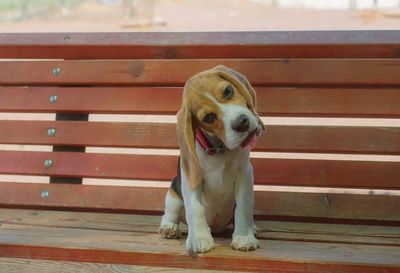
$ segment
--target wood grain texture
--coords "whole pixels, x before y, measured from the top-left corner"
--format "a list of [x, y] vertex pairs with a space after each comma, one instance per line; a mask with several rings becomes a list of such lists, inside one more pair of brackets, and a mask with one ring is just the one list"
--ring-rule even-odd
[[[400, 31], [396, 30], [354, 30], [352, 31], [264, 31], [200, 32], [139, 32], [135, 33], [129, 32], [124, 33], [122, 32], [115, 33], [111, 32], [103, 33], [2, 33], [0, 36], [0, 44], [6, 46], [35, 46], [62, 45], [77, 46], [81, 45], [90, 46], [136, 45], [152, 47], [153, 46], [176, 45], [194, 45], [198, 44], [205, 45], [271, 45], [320, 45], [324, 44], [341, 45], [358, 45], [361, 47], [364, 45], [400, 44]], [[70, 37], [68, 40], [62, 39], [66, 36]]]
[[[59, 58], [67, 61], [2, 61], [0, 68], [0, 84], [11, 86], [0, 88], [0, 111], [20, 112], [172, 114], [177, 110], [182, 85], [193, 74], [221, 63], [242, 72], [259, 89], [259, 108], [262, 115], [284, 116], [399, 117], [399, 75], [399, 31], [365, 32], [279, 32], [175, 34], [0, 34], [0, 58]], [[255, 214], [257, 219], [275, 219], [335, 222], [341, 221], [393, 225], [389, 227], [270, 222], [259, 222], [261, 249], [248, 254], [229, 250], [230, 239], [223, 237], [216, 238], [217, 247], [212, 253], [190, 257], [184, 251], [184, 240], [161, 240], [156, 230], [160, 217], [114, 214], [116, 212], [158, 214], [163, 210], [166, 188], [7, 183], [0, 183], [0, 207], [6, 207], [96, 211], [96, 214], [71, 212], [40, 212], [0, 209], [0, 257], [0, 271], [14, 264], [12, 271], [27, 266], [20, 258], [34, 259], [28, 267], [29, 272], [38, 267], [41, 273], [61, 266], [76, 270], [76, 262], [82, 262], [84, 267], [102, 270], [111, 264], [113, 269], [124, 270], [131, 265], [149, 267], [213, 270], [291, 273], [308, 272], [330, 273], [337, 272], [392, 273], [400, 271], [399, 230], [400, 197], [396, 196], [255, 191]], [[175, 174], [177, 158], [173, 156], [118, 155], [108, 154], [21, 152], [0, 151], [0, 173], [103, 178], [170, 180]], [[175, 125], [165, 125], [63, 122], [15, 122], [1, 121], [0, 143], [82, 145], [176, 148], [176, 140], [170, 137]], [[333, 161], [273, 159], [254, 159], [256, 184], [399, 189], [400, 162]], [[270, 133], [260, 140], [260, 150], [277, 151], [399, 154], [399, 128], [271, 126]], [[44, 87], [15, 88], [11, 85], [88, 86], [78, 88]], [[49, 139], [46, 133], [49, 126], [57, 129], [56, 136]], [[48, 104], [49, 95], [59, 95], [58, 103]], [[53, 159], [53, 166], [44, 168], [44, 159]], [[136, 86], [141, 88], [119, 88], [106, 86]], [[61, 68], [59, 76], [52, 73], [54, 68]], [[115, 212], [101, 215], [97, 212]]]
[[400, 154], [400, 128], [394, 127], [358, 127], [336, 126], [266, 126], [266, 131], [259, 139], [257, 143], [257, 149], [261, 151], [292, 152], [337, 153], [372, 154]]
[[262, 87], [256, 88], [257, 94], [257, 104], [258, 111], [264, 115], [269, 116], [318, 116], [359, 117], [398, 117], [400, 101], [400, 90], [391, 88], [331, 88], [325, 86], [317, 88], [268, 88]]
[[[319, 242], [326, 242], [347, 244], [400, 246], [400, 227], [392, 226], [352, 225], [337, 224], [271, 221], [258, 220], [254, 222], [258, 228], [257, 236], [261, 239], [270, 239], [290, 241]], [[63, 211], [61, 215], [58, 211], [30, 210], [0, 209], [0, 223], [19, 225], [47, 226], [56, 227], [105, 230], [127, 232], [155, 232], [158, 228], [160, 224], [161, 216], [156, 216], [129, 214], [74, 212]], [[233, 231], [231, 225], [217, 236], [230, 238]], [[187, 227], [183, 223], [179, 228], [183, 234], [187, 235]]]
[[[169, 86], [182, 86], [192, 75], [221, 64], [228, 66], [244, 74], [254, 86], [281, 86], [310, 85], [381, 86], [391, 86], [400, 84], [397, 68], [400, 64], [400, 60], [394, 59], [227, 59], [205, 60], [123, 60], [51, 61], [3, 61], [0, 70], [0, 85], [91, 85], [95, 86], [108, 85], [118, 85]], [[52, 74], [54, 68], [61, 69], [59, 75]]]
[[[155, 213], [160, 214], [164, 209], [164, 202], [167, 188], [143, 187], [130, 187], [56, 184], [33, 184], [1, 182], [0, 189], [4, 194], [0, 195], [0, 207], [22, 207], [27, 208], [36, 207], [68, 210], [122, 212], [126, 213], [137, 212], [151, 214]], [[349, 220], [388, 221], [396, 222], [400, 221], [400, 200], [399, 196], [379, 195], [335, 194], [313, 193], [255, 191], [255, 214], [258, 219], [284, 218], [293, 219], [322, 219], [335, 221]], [[48, 197], [42, 197], [42, 192], [48, 192]]]
[[[176, 130], [176, 124], [161, 123], [125, 122], [95, 122], [73, 121], [6, 121], [0, 121], [0, 144], [16, 144], [49, 145], [109, 147], [155, 148], [170, 149], [179, 149]], [[363, 154], [387, 154], [396, 155], [400, 154], [400, 128], [394, 127], [362, 127], [334, 126], [286, 126], [270, 125], [266, 127], [266, 132], [258, 139], [255, 151], [274, 152], [344, 153]], [[49, 136], [48, 129], [55, 129], [55, 135]]]
[[[400, 267], [396, 264], [383, 265], [377, 264], [370, 265], [358, 264], [351, 264], [347, 263], [343, 264], [339, 262], [334, 263], [320, 262], [315, 263], [307, 261], [283, 261], [279, 259], [269, 259], [255, 258], [249, 259], [247, 254], [245, 257], [227, 257], [221, 254], [215, 257], [210, 255], [193, 257], [185, 254], [176, 255], [167, 253], [155, 253], [108, 251], [109, 250], [83, 248], [83, 249], [34, 246], [4, 245], [0, 247], [0, 256], [15, 258], [64, 261], [115, 264], [122, 264], [143, 266], [177, 268], [185, 269], [220, 270], [250, 272], [283, 273], [317, 272], [324, 273], [397, 273]], [[371, 259], [373, 262], [378, 261], [370, 255], [361, 255], [360, 256], [365, 259]], [[294, 251], [305, 251], [300, 247], [294, 247]], [[378, 255], [383, 255], [379, 250], [371, 249]], [[335, 245], [330, 245], [340, 251], [344, 250]], [[352, 255], [352, 251], [346, 251], [346, 255]], [[309, 250], [306, 254], [310, 255]], [[215, 248], [213, 251], [218, 252]]]
[[[98, 87], [94, 88], [86, 87], [31, 87], [0, 87], [0, 112], [28, 112], [87, 113], [136, 114], [175, 114], [180, 106], [183, 87], [171, 88], [147, 87]], [[257, 110], [259, 114], [269, 116], [299, 116], [348, 117], [400, 117], [400, 90], [396, 88], [331, 88], [327, 87], [313, 88], [279, 88], [257, 87]], [[55, 95], [59, 98], [56, 103], [49, 103], [49, 97]]]
[[[0, 87], [0, 95], [3, 99], [0, 102], [0, 111], [9, 112], [47, 112], [70, 113], [78, 112], [81, 113], [109, 113], [150, 114], [176, 114], [181, 102], [182, 92], [183, 87], [175, 88], [145, 87], [97, 87], [95, 88], [73, 87]], [[49, 97], [54, 95], [59, 98], [56, 103], [49, 103]]]
[[[136, 122], [132, 123], [120, 122], [87, 122], [65, 121], [0, 121], [0, 132], [4, 132], [0, 138], [0, 143], [8, 143], [43, 144], [75, 146], [97, 146], [120, 147], [155, 148], [174, 149], [178, 148], [176, 133], [176, 124], [158, 123], [144, 123]], [[56, 130], [55, 136], [48, 137], [47, 132], [50, 127]]]
[[[90, 262], [125, 264], [132, 264], [144, 266], [150, 266], [241, 271], [292, 272], [305, 272], [313, 270], [320, 272], [396, 272], [400, 265], [399, 260], [400, 252], [394, 246], [329, 243], [322, 243], [308, 242], [305, 235], [305, 241], [301, 242], [294, 240], [267, 240], [261, 239], [261, 248], [256, 251], [245, 253], [231, 250], [229, 246], [230, 242], [229, 238], [216, 237], [216, 248], [209, 253], [192, 257], [187, 255], [184, 248], [184, 238], [177, 240], [163, 240], [152, 227], [146, 228], [142, 226], [143, 231], [135, 231], [135, 224], [130, 222], [131, 216], [125, 218], [118, 216], [116, 220], [112, 221], [112, 214], [103, 218], [95, 216], [101, 223], [102, 228], [76, 227], [62, 226], [63, 218], [73, 222], [77, 218], [94, 219], [89, 215], [76, 215], [60, 212], [57, 219], [46, 218], [46, 212], [32, 213], [30, 217], [40, 218], [48, 223], [39, 224], [40, 220], [30, 223], [24, 218], [24, 214], [17, 210], [13, 218], [19, 218], [21, 223], [9, 223], [9, 218], [2, 221], [0, 241], [0, 256], [5, 257]], [[115, 227], [121, 222], [122, 227], [131, 224], [130, 230], [121, 230]], [[392, 229], [386, 234], [382, 228], [382, 238], [396, 231]], [[296, 226], [290, 232], [296, 233]], [[111, 226], [107, 228], [107, 222], [111, 222]], [[338, 226], [331, 226], [333, 231]], [[339, 239], [343, 234], [336, 234]], [[329, 224], [324, 226], [329, 229]], [[353, 226], [356, 231], [358, 226]]]
[[57, 261], [33, 259], [4, 258], [0, 258], [0, 268], [3, 273], [19, 273], [23, 272], [36, 273], [69, 273], [73, 272], [86, 273], [127, 273], [144, 272], [148, 273], [159, 272], [170, 272], [172, 273], [177, 272], [182, 273], [186, 272], [193, 273], [228, 273], [231, 271], [211, 271], [199, 269], [198, 270], [186, 268], [186, 269], [159, 267], [152, 267], [116, 264], [94, 263], [79, 262]]
[[256, 32], [163, 33], [26, 33], [20, 34], [6, 33], [0, 34], [0, 58], [8, 58], [101, 59], [175, 58], [274, 58], [279, 57], [292, 58], [394, 58], [399, 57], [399, 31], [393, 30], [379, 31], [290, 31]]
[[[154, 180], [170, 181], [176, 174], [178, 158], [175, 156], [110, 154], [90, 153], [58, 152], [32, 152], [10, 151], [0, 151], [0, 173], [20, 175], [40, 175], [56, 177], [75, 177], [121, 179]], [[267, 185], [341, 187], [395, 189], [399, 189], [398, 178], [400, 174], [399, 162], [357, 161], [322, 160], [280, 159], [273, 159], [253, 158], [252, 162], [254, 167], [254, 180], [255, 184]], [[51, 167], [46, 168], [44, 164], [45, 160], [52, 160], [53, 163]]]
[[[80, 153], [74, 152], [54, 152], [50, 153], [42, 152], [32, 152], [24, 153], [9, 151], [0, 151], [0, 173], [17, 174], [46, 175], [57, 177], [79, 177], [108, 178], [156, 180], [169, 180], [176, 175], [177, 157], [173, 156], [158, 156], [111, 154]], [[53, 165], [47, 169], [44, 164], [45, 160], [52, 160]]]

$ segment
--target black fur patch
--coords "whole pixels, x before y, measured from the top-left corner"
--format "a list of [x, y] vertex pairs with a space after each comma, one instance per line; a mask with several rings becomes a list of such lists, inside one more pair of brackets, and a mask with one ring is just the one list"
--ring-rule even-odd
[[177, 175], [173, 180], [171, 185], [171, 189], [182, 199], [183, 199], [182, 195], [181, 186], [181, 179], [180, 162], [180, 158], [179, 158], [177, 171]]

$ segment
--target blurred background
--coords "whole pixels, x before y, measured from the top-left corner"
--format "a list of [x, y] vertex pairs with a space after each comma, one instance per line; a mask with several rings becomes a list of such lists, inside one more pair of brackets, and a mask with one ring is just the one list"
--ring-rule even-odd
[[252, 30], [326, 30], [349, 29], [400, 29], [400, 0], [0, 0], [0, 32], [80, 32], [84, 31], [99, 32], [110, 31], [114, 32], [145, 31], [229, 31]]

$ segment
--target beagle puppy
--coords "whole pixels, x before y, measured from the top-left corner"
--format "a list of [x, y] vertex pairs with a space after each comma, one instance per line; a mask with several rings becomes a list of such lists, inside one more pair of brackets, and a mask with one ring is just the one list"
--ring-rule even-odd
[[189, 253], [202, 253], [207, 252], [214, 248], [214, 241], [211, 232], [222, 232], [229, 224], [234, 223], [234, 231], [231, 245], [233, 249], [245, 251], [254, 250], [259, 247], [259, 242], [256, 238], [253, 226], [253, 170], [249, 158], [250, 151], [254, 146], [257, 138], [264, 129], [264, 125], [256, 112], [256, 93], [246, 78], [241, 74], [224, 66], [220, 65], [214, 68], [195, 75], [187, 81], [184, 88], [182, 105], [177, 115], [177, 130], [180, 149], [180, 160], [178, 168], [178, 175], [174, 178], [165, 200], [165, 211], [161, 221], [159, 232], [163, 238], [180, 238], [179, 223], [184, 221], [188, 226], [188, 234], [186, 242], [186, 247]]

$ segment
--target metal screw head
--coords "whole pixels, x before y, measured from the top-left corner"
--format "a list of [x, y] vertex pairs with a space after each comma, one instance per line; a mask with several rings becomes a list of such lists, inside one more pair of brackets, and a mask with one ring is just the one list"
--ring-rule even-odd
[[48, 159], [44, 161], [44, 165], [47, 169], [48, 168], [52, 167], [53, 163], [54, 162], [50, 159]]
[[54, 103], [58, 100], [58, 96], [57, 95], [53, 95], [49, 97], [49, 99], [50, 103]]
[[49, 137], [50, 136], [55, 136], [56, 132], [56, 129], [54, 128], [49, 128], [47, 133]]
[[52, 72], [53, 74], [53, 75], [57, 76], [61, 74], [61, 69], [62, 68], [57, 67], [53, 68]]
[[69, 41], [70, 40], [70, 36], [67, 35], [63, 37], [63, 41]]
[[41, 197], [43, 198], [47, 198], [49, 196], [49, 192], [48, 191], [45, 191], [41, 192]]

